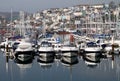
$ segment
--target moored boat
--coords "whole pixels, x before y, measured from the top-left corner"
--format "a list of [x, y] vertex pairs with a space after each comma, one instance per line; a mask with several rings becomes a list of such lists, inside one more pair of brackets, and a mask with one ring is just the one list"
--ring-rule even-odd
[[78, 48], [74, 45], [62, 45], [61, 50], [62, 53], [69, 52], [78, 52]]
[[38, 49], [38, 52], [41, 53], [54, 53], [54, 49], [51, 43], [50, 43], [46, 41], [42, 41]]
[[120, 52], [120, 48], [118, 44], [105, 44], [105, 48], [104, 49], [106, 53], [110, 53], [119, 54]]
[[24, 41], [24, 43], [22, 40], [16, 49], [14, 53], [16, 57], [19, 55], [23, 55], [23, 54], [28, 56], [29, 55], [33, 55], [34, 54], [34, 50], [31, 43], [27, 42]]
[[57, 44], [53, 44], [54, 50], [56, 52], [61, 52], [62, 44], [60, 43], [55, 43]]
[[100, 53], [101, 51], [101, 47], [95, 43], [93, 42], [89, 42], [85, 45], [87, 46], [84, 48], [85, 53]]

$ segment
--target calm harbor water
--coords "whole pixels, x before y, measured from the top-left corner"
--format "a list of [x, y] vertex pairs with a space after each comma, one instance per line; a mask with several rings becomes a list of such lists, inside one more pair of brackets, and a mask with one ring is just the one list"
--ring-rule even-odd
[[120, 81], [120, 57], [119, 55], [115, 55], [113, 60], [111, 56], [107, 58], [101, 57], [102, 56], [93, 57], [87, 56], [89, 57], [79, 55], [75, 57], [69, 58], [70, 57], [66, 57], [56, 58], [55, 56], [51, 58], [52, 57], [47, 58], [45, 58], [49, 60], [47, 62], [40, 60], [44, 58], [42, 58], [36, 55], [37, 56], [32, 57], [29, 61], [23, 62], [19, 62], [18, 60], [6, 57], [4, 52], [0, 51], [0, 81]]

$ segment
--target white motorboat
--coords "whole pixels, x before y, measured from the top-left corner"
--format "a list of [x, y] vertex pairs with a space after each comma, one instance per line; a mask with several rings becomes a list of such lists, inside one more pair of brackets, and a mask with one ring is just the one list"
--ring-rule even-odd
[[4, 41], [0, 43], [0, 47], [2, 48], [6, 48], [5, 47], [8, 43], [5, 41]]
[[61, 50], [62, 53], [69, 52], [78, 52], [79, 47], [78, 49], [75, 45], [62, 45]]
[[120, 50], [119, 45], [115, 44], [113, 45], [114, 48], [111, 47], [113, 46], [111, 44], [106, 44], [104, 49], [107, 53], [111, 53], [113, 49], [113, 52], [115, 54], [119, 54], [120, 52]]
[[90, 56], [94, 56], [92, 57], [103, 55], [100, 53], [85, 53], [85, 55]]
[[90, 43], [87, 43], [85, 48], [84, 49], [85, 53], [100, 53], [102, 48], [100, 48], [102, 47], [93, 42], [88, 42]]
[[54, 49], [51, 43], [50, 43], [46, 41], [42, 41], [38, 49], [38, 52], [41, 53], [54, 53]]
[[0, 43], [0, 48], [6, 48], [8, 44], [8, 48], [11, 48], [12, 46], [12, 42], [14, 41], [8, 40], [8, 38], [6, 38], [6, 40]]
[[13, 51], [15, 51], [20, 43], [22, 41], [17, 41], [17, 40], [13, 42], [12, 47]]
[[45, 38], [41, 41], [46, 41], [52, 44], [60, 43], [60, 38], [58, 37], [53, 37], [55, 36], [51, 37]]
[[57, 44], [53, 44], [54, 50], [56, 52], [60, 52], [62, 47], [62, 44], [60, 43], [55, 43]]
[[46, 40], [50, 43], [54, 44], [57, 43], [56, 38], [52, 37], [50, 38], [46, 38]]
[[116, 54], [120, 54], [120, 47], [119, 46], [120, 40], [118, 40], [116, 39], [115, 41], [114, 36], [112, 36], [111, 41], [110, 39], [109, 43], [104, 44], [104, 49], [106, 52], [111, 54], [112, 53]]
[[29, 42], [21, 41], [17, 48], [15, 50], [15, 56], [22, 55], [22, 54], [26, 55], [30, 55], [34, 54], [34, 50], [31, 43]]

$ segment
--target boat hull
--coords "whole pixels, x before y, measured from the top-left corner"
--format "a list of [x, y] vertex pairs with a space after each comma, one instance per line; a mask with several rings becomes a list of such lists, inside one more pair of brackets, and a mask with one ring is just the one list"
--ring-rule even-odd
[[101, 49], [99, 48], [86, 48], [84, 49], [85, 53], [101, 53]]
[[71, 52], [78, 52], [78, 48], [76, 47], [62, 47], [61, 50], [62, 53]]

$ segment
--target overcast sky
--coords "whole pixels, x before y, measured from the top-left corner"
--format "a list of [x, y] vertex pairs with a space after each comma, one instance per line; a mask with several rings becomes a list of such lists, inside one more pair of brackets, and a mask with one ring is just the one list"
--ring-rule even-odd
[[95, 3], [93, 4], [102, 3], [107, 3], [111, 2], [109, 1], [120, 2], [120, 0], [0, 0], [0, 11], [2, 11], [7, 12], [5, 11], [9, 12], [11, 9], [11, 7], [13, 11], [22, 11], [20, 10], [30, 12], [34, 13], [32, 12], [37, 12], [37, 11], [46, 9], [51, 8], [57, 8], [66, 7], [82, 4], [88, 4]]

